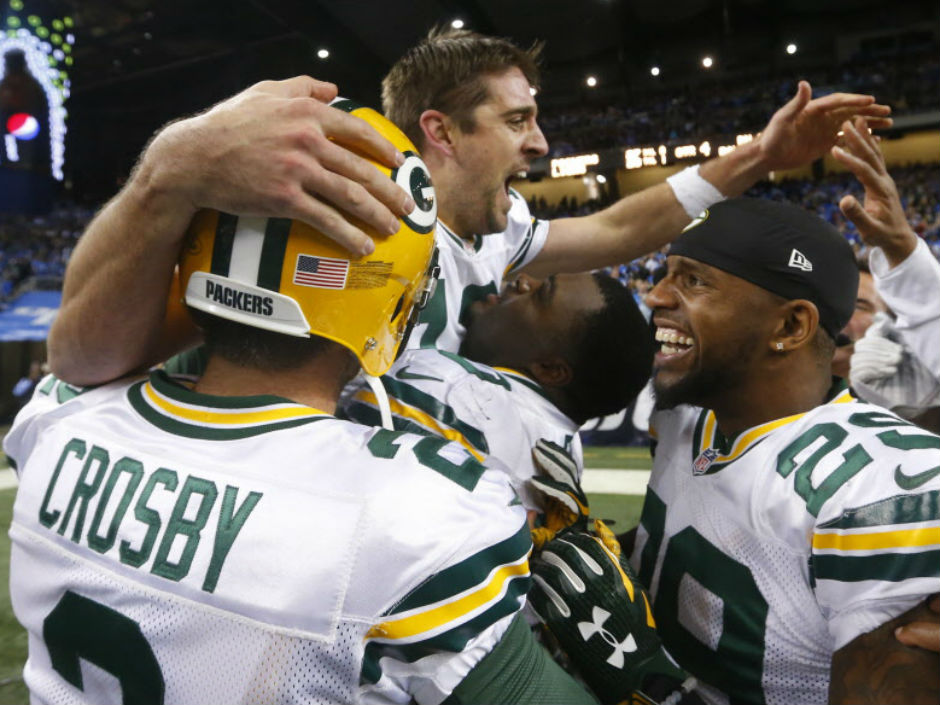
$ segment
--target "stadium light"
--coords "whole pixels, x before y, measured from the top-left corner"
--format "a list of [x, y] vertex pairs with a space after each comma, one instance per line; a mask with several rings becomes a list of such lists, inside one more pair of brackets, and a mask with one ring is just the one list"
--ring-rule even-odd
[[712, 56], [706, 56], [702, 58], [701, 63], [702, 66], [707, 69], [712, 67], [714, 62]]
[[657, 66], [653, 66], [650, 70], [650, 74], [655, 77], [660, 75], [660, 68]]
[[330, 52], [326, 48], [322, 48], [317, 51], [317, 57], [323, 60], [327, 59], [330, 55]]
[[790, 55], [796, 54], [797, 50], [797, 45], [794, 43], [789, 43], [786, 47], [786, 53]]
[[597, 85], [597, 81], [596, 77], [592, 76], [588, 76], [586, 79], [586, 84], [587, 86], [592, 88], [596, 86]]
[[452, 28], [457, 29], [462, 29], [465, 25], [464, 21], [463, 20], [458, 18], [459, 19], [454, 19], [451, 23]]

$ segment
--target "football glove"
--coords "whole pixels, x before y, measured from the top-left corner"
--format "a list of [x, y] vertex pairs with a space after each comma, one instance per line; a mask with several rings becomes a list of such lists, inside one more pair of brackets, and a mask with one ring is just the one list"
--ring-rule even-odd
[[530, 486], [542, 500], [543, 509], [542, 526], [533, 530], [533, 543], [539, 548], [554, 537], [557, 532], [565, 528], [574, 526], [581, 529], [587, 529], [587, 520], [590, 512], [587, 498], [580, 486], [578, 479], [580, 473], [578, 465], [574, 458], [561, 446], [545, 439], [540, 439], [532, 450], [534, 463], [542, 474], [533, 477], [528, 481]]
[[614, 537], [600, 521], [599, 530], [608, 534], [604, 538], [569, 529], [559, 532], [530, 562], [534, 585], [529, 595], [531, 605], [584, 681], [604, 703], [702, 703], [692, 689], [696, 683], [667, 656], [660, 642], [647, 595], [629, 567], [608, 544]]
[[855, 349], [850, 361], [851, 367], [850, 377], [852, 385], [859, 396], [867, 401], [893, 410], [904, 418], [911, 418], [931, 407], [940, 404], [940, 382], [903, 341], [903, 337], [886, 314], [879, 313], [863, 338], [855, 342]]

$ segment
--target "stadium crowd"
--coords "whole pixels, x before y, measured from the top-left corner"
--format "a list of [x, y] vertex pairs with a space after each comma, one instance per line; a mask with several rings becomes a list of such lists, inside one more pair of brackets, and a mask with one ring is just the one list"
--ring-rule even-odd
[[[683, 85], [670, 84], [660, 89], [633, 89], [621, 102], [600, 106], [590, 103], [543, 110], [540, 122], [550, 146], [550, 156], [555, 157], [618, 146], [696, 143], [719, 136], [753, 133], [759, 130], [770, 113], [794, 92], [798, 77], [790, 76], [744, 82], [738, 75], [733, 79], [702, 80]], [[809, 80], [818, 96], [838, 92], [871, 93], [892, 106], [895, 116], [940, 109], [940, 63], [934, 45], [895, 56], [847, 63], [800, 73], [799, 78]]]
[[94, 213], [91, 209], [64, 202], [48, 214], [37, 216], [14, 214], [0, 214], [0, 307], [15, 294], [18, 288], [32, 277], [62, 278], [73, 247]]

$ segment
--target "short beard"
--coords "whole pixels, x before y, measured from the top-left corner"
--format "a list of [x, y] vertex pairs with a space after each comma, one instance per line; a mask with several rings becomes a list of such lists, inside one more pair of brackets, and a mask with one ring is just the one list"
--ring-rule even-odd
[[735, 360], [733, 364], [714, 365], [709, 368], [702, 368], [695, 370], [671, 386], [666, 388], [657, 385], [657, 368], [653, 368], [654, 409], [659, 410], [668, 410], [682, 404], [687, 404], [710, 408], [716, 399], [732, 390], [740, 384], [755, 353], [754, 347], [746, 343], [739, 346], [736, 354], [728, 359]]
[[653, 373], [654, 409], [659, 410], [665, 410], [672, 409], [681, 404], [688, 404], [707, 407], [708, 401], [723, 390], [728, 388], [736, 376], [725, 369], [702, 370], [686, 377], [670, 387], [662, 388], [656, 384], [656, 368]]

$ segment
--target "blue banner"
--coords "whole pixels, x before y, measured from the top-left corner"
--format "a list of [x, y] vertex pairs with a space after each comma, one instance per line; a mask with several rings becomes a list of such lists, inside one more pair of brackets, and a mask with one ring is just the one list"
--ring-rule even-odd
[[61, 305], [61, 291], [33, 291], [21, 295], [11, 302], [6, 309], [0, 312], [0, 342], [45, 340]]

